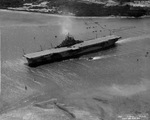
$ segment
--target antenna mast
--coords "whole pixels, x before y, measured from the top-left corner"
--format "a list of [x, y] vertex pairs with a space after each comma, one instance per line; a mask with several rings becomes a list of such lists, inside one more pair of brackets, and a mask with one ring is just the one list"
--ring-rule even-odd
[[42, 46], [40, 44], [41, 51], [43, 51]]
[[26, 54], [24, 49], [22, 49], [23, 51], [23, 55], [25, 55]]

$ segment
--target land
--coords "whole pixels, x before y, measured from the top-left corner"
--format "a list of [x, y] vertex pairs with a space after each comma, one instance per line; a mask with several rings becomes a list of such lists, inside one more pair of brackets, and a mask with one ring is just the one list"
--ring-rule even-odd
[[13, 0], [14, 2], [15, 3], [9, 2], [2, 2], [4, 3], [0, 5], [0, 9], [1, 8], [12, 10], [33, 12], [37, 12], [49, 14], [70, 15], [68, 16], [123, 16], [140, 17], [146, 15], [150, 15], [150, 3], [145, 1], [146, 2], [140, 2], [142, 3], [132, 1], [132, 2], [127, 1], [129, 0], [123, 1], [101, 1], [103, 0], [99, 1], [75, 0], [60, 0], [62, 1], [54, 0], [47, 1], [47, 0], [38, 1], [40, 0], [32, 1], [27, 1], [23, 2], [15, 0]]

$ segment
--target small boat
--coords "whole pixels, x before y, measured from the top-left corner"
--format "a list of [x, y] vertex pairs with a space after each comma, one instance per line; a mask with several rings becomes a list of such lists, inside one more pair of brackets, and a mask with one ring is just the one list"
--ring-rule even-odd
[[75, 38], [73, 37], [68, 34], [66, 37], [66, 38], [61, 44], [56, 47], [51, 49], [45, 50], [39, 52], [31, 53], [25, 55], [23, 56], [27, 59], [28, 63], [29, 66], [34, 67], [44, 64], [53, 62], [60, 61], [66, 59], [77, 57], [85, 54], [99, 50], [103, 50], [104, 49], [109, 48], [115, 45], [116, 41], [121, 38], [120, 36], [112, 35], [104, 37], [94, 39], [85, 41], [77, 40], [73, 39]]

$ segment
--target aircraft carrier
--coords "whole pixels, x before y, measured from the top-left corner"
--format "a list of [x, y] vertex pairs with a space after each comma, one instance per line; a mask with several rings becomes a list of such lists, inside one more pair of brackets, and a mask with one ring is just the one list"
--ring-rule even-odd
[[23, 56], [27, 59], [28, 63], [29, 66], [34, 67], [44, 64], [53, 62], [60, 61], [66, 59], [77, 57], [81, 55], [82, 55], [99, 50], [100, 50], [104, 49], [109, 48], [114, 45], [115, 45], [116, 41], [121, 38], [120, 36], [112, 35], [111, 35], [104, 37], [94, 39], [85, 41], [75, 40], [72, 36], [68, 35], [67, 34], [66, 38], [61, 44], [54, 48], [33, 53], [26, 54]]

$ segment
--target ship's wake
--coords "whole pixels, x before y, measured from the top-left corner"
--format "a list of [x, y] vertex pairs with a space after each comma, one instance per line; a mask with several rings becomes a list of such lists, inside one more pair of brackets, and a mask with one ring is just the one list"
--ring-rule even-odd
[[134, 41], [141, 40], [145, 39], [150, 38], [150, 34], [146, 35], [144, 35], [140, 36], [127, 38], [119, 40], [120, 41], [116, 42], [120, 44], [121, 43], [133, 42]]

